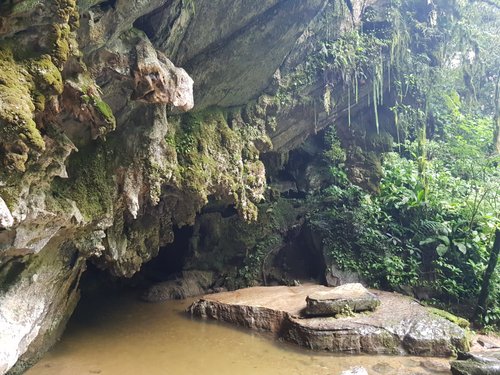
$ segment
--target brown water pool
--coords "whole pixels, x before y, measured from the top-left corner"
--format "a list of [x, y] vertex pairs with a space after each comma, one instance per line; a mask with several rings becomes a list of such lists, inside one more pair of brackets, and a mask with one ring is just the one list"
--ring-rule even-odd
[[274, 340], [270, 335], [237, 328], [224, 323], [202, 321], [190, 318], [183, 310], [193, 301], [189, 300], [152, 304], [141, 302], [131, 293], [118, 294], [83, 300], [59, 343], [35, 366], [25, 374], [30, 375], [76, 375], [91, 374], [114, 375], [192, 375], [196, 374], [211, 375], [308, 375], [336, 375], [355, 366], [363, 366], [370, 375], [439, 374], [450, 374], [447, 359], [411, 357], [334, 355], [330, 353], [315, 352]]

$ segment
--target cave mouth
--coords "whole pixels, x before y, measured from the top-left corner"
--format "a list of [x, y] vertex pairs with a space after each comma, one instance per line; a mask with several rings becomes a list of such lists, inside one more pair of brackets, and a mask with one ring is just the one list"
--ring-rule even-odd
[[[173, 227], [174, 235], [174, 241], [166, 246], [160, 248], [157, 256], [142, 265], [141, 269], [132, 278], [122, 278], [111, 275], [108, 271], [101, 269], [92, 262], [88, 260], [87, 269], [80, 281], [80, 289], [83, 297], [101, 295], [111, 292], [130, 291], [136, 293], [138, 297], [142, 299], [146, 291], [160, 283], [176, 280], [181, 280], [187, 263], [192, 255], [193, 247], [194, 226]], [[259, 272], [262, 276], [262, 285], [295, 285], [299, 283], [311, 283], [327, 285], [325, 274], [327, 267], [324, 255], [315, 233], [305, 222], [290, 229], [287, 233], [283, 233], [283, 243], [277, 252], [267, 249], [270, 258], [262, 260]], [[231, 266], [236, 269], [244, 267], [244, 259], [239, 259], [238, 263]], [[231, 285], [226, 285], [220, 285], [232, 289]], [[215, 276], [220, 279], [220, 272]], [[233, 213], [230, 209], [228, 213]]]
[[303, 225], [297, 235], [292, 235], [292, 239], [288, 240], [286, 244], [280, 249], [273, 262], [273, 268], [279, 270], [283, 279], [289, 281], [310, 282], [327, 285], [326, 281], [325, 274], [327, 268], [325, 260], [321, 250], [315, 245], [314, 234], [307, 225]]
[[190, 242], [193, 232], [193, 226], [184, 226], [182, 227], [174, 227], [174, 241], [164, 247], [160, 247], [158, 255], [143, 265], [135, 277], [142, 279], [143, 283], [148, 284], [156, 283], [174, 279], [183, 271], [187, 256], [189, 255]]
[[183, 270], [189, 251], [189, 244], [193, 231], [193, 226], [186, 226], [182, 227], [174, 227], [174, 242], [160, 248], [157, 256], [142, 265], [141, 269], [132, 278], [126, 278], [114, 276], [91, 261], [87, 260], [87, 268], [80, 280], [80, 290], [83, 298], [90, 297], [101, 294], [123, 290], [135, 290], [138, 295], [145, 289], [154, 284], [165, 281], [177, 278]]

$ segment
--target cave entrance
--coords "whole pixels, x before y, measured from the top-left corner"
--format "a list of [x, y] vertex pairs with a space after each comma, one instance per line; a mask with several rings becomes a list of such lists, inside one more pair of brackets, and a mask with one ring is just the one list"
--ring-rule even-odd
[[113, 276], [106, 270], [101, 269], [90, 260], [87, 261], [87, 268], [80, 280], [80, 289], [83, 296], [92, 296], [92, 295], [127, 289], [136, 289], [137, 293], [142, 293], [143, 290], [153, 284], [173, 279], [177, 277], [183, 269], [188, 254], [189, 242], [193, 232], [193, 226], [186, 226], [181, 228], [174, 227], [174, 242], [166, 246], [160, 248], [157, 256], [148, 262], [143, 264], [140, 270], [131, 278], [125, 278]]
[[139, 274], [141, 278], [150, 283], [155, 283], [173, 279], [178, 276], [184, 267], [189, 250], [189, 243], [193, 233], [193, 226], [185, 226], [183, 227], [174, 227], [174, 241], [166, 246], [160, 248], [157, 256], [143, 265]]
[[326, 263], [322, 251], [315, 244], [314, 235], [306, 225], [303, 225], [298, 234], [289, 239], [286, 244], [279, 251], [273, 262], [273, 268], [281, 270], [284, 279], [289, 280], [296, 280], [302, 282], [314, 282], [326, 285], [325, 273], [326, 269]]

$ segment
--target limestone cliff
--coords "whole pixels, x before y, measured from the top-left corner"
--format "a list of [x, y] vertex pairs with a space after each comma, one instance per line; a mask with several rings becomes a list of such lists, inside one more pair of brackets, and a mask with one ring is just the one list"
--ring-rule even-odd
[[[173, 226], [193, 224], [197, 213], [211, 199], [234, 205], [242, 218], [254, 220], [266, 188], [265, 168], [258, 155], [272, 151], [280, 154], [296, 147], [308, 136], [345, 114], [346, 103], [341, 91], [336, 92], [337, 108], [331, 112], [308, 105], [286, 102], [287, 77], [303, 62], [315, 37], [325, 30], [320, 20], [328, 0], [210, 0], [121, 0], [107, 1], [92, 0], [0, 1], [0, 375], [13, 369], [20, 372], [55, 341], [78, 301], [79, 279], [89, 259], [115, 275], [130, 277], [158, 252], [159, 247], [173, 241]], [[352, 3], [349, 11], [337, 11], [327, 27], [339, 35], [359, 22], [365, 3]], [[313, 94], [318, 91], [318, 85], [312, 81], [301, 89]]]

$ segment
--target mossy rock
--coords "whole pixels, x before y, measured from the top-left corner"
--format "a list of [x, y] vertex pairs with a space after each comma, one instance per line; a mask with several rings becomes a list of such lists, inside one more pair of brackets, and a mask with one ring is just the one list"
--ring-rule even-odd
[[451, 322], [456, 324], [462, 328], [467, 329], [470, 327], [470, 322], [467, 320], [461, 317], [459, 317], [447, 311], [432, 307], [427, 307], [428, 311], [436, 315], [446, 319]]
[[20, 140], [35, 150], [40, 151], [45, 148], [45, 144], [41, 135], [36, 126], [34, 119], [35, 106], [32, 99], [31, 94], [35, 86], [31, 76], [22, 64], [18, 64], [14, 59], [11, 50], [0, 50], [0, 100], [3, 104], [0, 109], [0, 139], [2, 143], [9, 143]]
[[43, 92], [47, 94], [61, 94], [63, 91], [63, 83], [61, 73], [52, 61], [52, 58], [48, 55], [43, 55], [38, 59], [32, 60], [28, 63], [29, 69], [38, 88]]
[[99, 141], [80, 150], [69, 158], [68, 169], [68, 179], [54, 179], [52, 186], [54, 196], [74, 200], [82, 213], [86, 220], [91, 221], [101, 218], [112, 210], [115, 187], [105, 145]]

